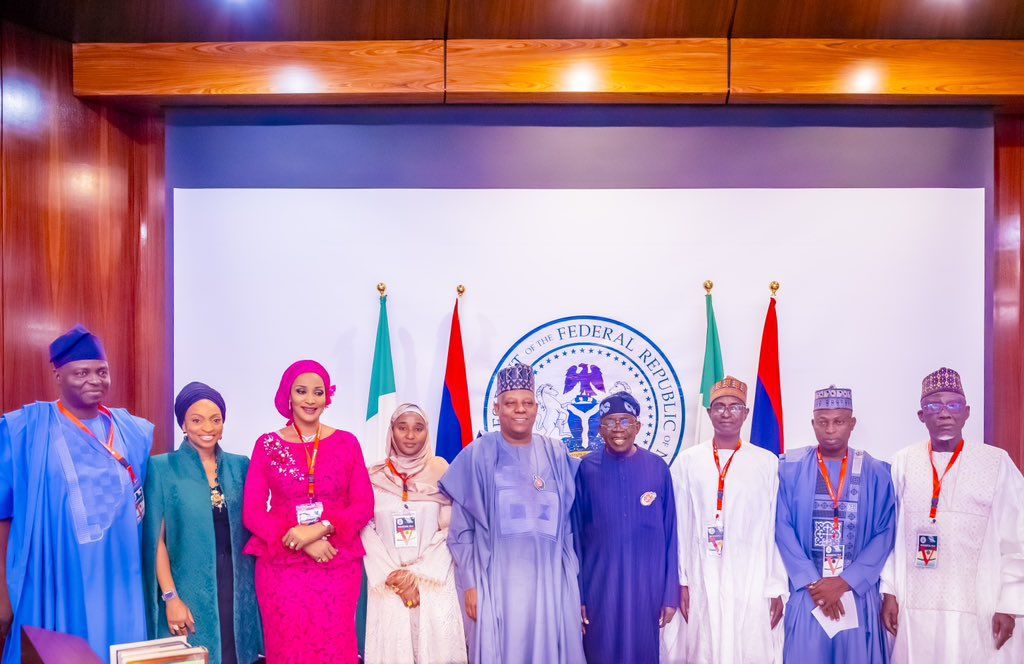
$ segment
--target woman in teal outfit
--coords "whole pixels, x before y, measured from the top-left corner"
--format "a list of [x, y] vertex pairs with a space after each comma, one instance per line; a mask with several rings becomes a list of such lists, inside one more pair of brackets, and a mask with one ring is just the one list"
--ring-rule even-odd
[[145, 487], [147, 509], [143, 525], [143, 559], [149, 635], [153, 639], [177, 634], [187, 636], [190, 644], [208, 647], [211, 664], [251, 664], [262, 652], [262, 630], [254, 586], [254, 558], [241, 552], [250, 535], [242, 523], [242, 496], [249, 458], [220, 450], [226, 408], [221, 394], [203, 383], [194, 382], [184, 387], [175, 400], [175, 414], [186, 438], [175, 452], [152, 457]]

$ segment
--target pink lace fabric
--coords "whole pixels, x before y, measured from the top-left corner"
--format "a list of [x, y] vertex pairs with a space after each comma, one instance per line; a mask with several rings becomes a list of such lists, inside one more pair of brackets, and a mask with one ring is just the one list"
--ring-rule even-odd
[[355, 614], [360, 588], [364, 550], [358, 533], [373, 517], [373, 493], [358, 441], [349, 432], [337, 431], [320, 442], [316, 471], [316, 498], [324, 505], [323, 519], [329, 520], [337, 530], [330, 540], [339, 553], [329, 563], [317, 563], [307, 554], [286, 549], [281, 541], [287, 530], [296, 525], [296, 506], [307, 502], [307, 460], [301, 444], [286, 442], [274, 432], [261, 436], [254, 447], [245, 489], [243, 512], [245, 525], [253, 535], [244, 552], [256, 556], [256, 592], [262, 615], [267, 659], [270, 664], [297, 662], [357, 662]]

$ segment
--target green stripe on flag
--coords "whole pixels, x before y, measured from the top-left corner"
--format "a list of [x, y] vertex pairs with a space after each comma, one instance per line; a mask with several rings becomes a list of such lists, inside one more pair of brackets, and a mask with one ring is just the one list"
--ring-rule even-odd
[[386, 303], [386, 296], [381, 296], [380, 301], [380, 311], [374, 353], [372, 367], [366, 419], [369, 420], [378, 413], [380, 396], [395, 393], [396, 389], [390, 339], [389, 327]]
[[707, 293], [706, 297], [707, 331], [705, 351], [700, 391], [703, 397], [703, 406], [706, 408], [710, 407], [710, 397], [713, 386], [725, 377], [717, 324], [714, 312], [711, 293]]

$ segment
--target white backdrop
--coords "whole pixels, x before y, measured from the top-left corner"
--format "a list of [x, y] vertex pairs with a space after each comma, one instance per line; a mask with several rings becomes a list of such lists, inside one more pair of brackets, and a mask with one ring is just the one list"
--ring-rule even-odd
[[852, 443], [884, 459], [925, 434], [916, 416], [921, 377], [942, 364], [960, 370], [973, 412], [967, 434], [979, 441], [983, 427], [984, 288], [984, 191], [980, 189], [899, 189], [543, 190], [177, 189], [174, 193], [174, 389], [198, 379], [222, 390], [228, 405], [225, 449], [248, 454], [258, 434], [284, 424], [272, 405], [281, 371], [294, 359], [315, 358], [326, 364], [339, 391], [324, 421], [362, 434], [378, 305], [376, 283], [386, 282], [399, 401], [417, 401], [437, 420], [455, 285], [466, 284], [461, 312], [474, 430], [483, 428], [483, 394], [497, 362], [516, 340], [538, 325], [572, 314], [606, 316], [633, 326], [652, 339], [672, 363], [683, 386], [687, 416], [684, 444], [691, 443], [706, 328], [702, 281], [711, 278], [726, 370], [753, 385], [770, 280], [781, 281], [778, 303], [781, 366], [787, 449], [814, 442], [809, 422], [814, 389], [833, 383], [853, 389], [858, 422]]

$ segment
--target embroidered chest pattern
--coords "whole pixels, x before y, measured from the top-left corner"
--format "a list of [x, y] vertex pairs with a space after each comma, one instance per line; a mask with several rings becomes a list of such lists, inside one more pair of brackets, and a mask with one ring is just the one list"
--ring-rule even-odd
[[300, 470], [288, 446], [279, 439], [269, 435], [263, 439], [264, 450], [268, 457], [271, 469], [284, 476], [299, 480], [305, 479], [304, 474]]

